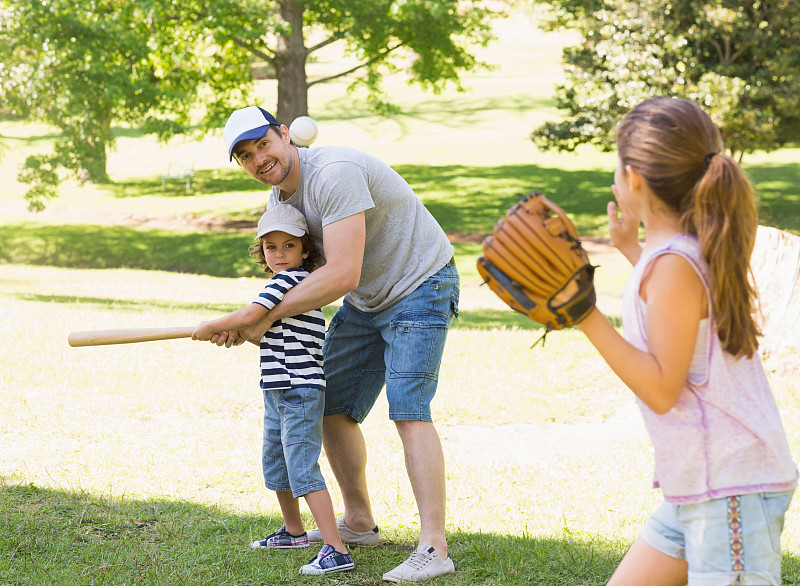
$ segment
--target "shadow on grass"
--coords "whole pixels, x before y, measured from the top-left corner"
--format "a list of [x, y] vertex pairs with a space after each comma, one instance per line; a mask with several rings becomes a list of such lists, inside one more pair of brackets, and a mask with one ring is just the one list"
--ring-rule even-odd
[[[605, 236], [607, 231], [606, 204], [611, 198], [610, 186], [613, 181], [613, 169], [575, 170], [527, 165], [503, 165], [491, 167], [481, 167], [454, 165], [433, 166], [421, 165], [398, 165], [394, 168], [408, 181], [445, 231], [468, 234], [490, 232], [498, 218], [523, 195], [539, 189], [568, 212], [580, 234], [587, 236]], [[747, 169], [758, 191], [761, 224], [800, 234], [800, 165], [760, 165]], [[191, 192], [185, 192], [183, 181], [170, 182], [163, 191], [158, 176], [115, 182], [107, 187], [109, 193], [118, 198], [149, 196], [182, 197], [253, 191], [264, 188], [237, 168], [225, 169], [196, 170]], [[254, 222], [258, 219], [249, 208], [231, 216]]]
[[[457, 128], [463, 128], [485, 121], [487, 111], [505, 111], [516, 112], [521, 115], [533, 108], [552, 108], [556, 105], [551, 97], [536, 98], [524, 93], [490, 97], [474, 97], [464, 94], [448, 99], [438, 96], [403, 106], [400, 112], [387, 116], [386, 119], [405, 129], [407, 120], [424, 121]], [[320, 123], [328, 121], [342, 122], [363, 120], [365, 124], [371, 123], [376, 117], [365, 102], [353, 100], [350, 95], [326, 102], [325, 112], [316, 113], [312, 116]], [[419, 128], [415, 123], [414, 128]]]
[[13, 225], [0, 225], [0, 263], [28, 264], [60, 267], [101, 269], [110, 268], [125, 268], [167, 271], [223, 277], [239, 277], [264, 275], [248, 254], [248, 248], [252, 241], [251, 233], [212, 232], [204, 233], [141, 229], [117, 226], [77, 225], [44, 225], [27, 222]]
[[[279, 517], [235, 514], [215, 507], [163, 499], [136, 500], [43, 488], [32, 485], [12, 485], [0, 479], [0, 583], [63, 585], [99, 583], [106, 584], [319, 584], [319, 577], [298, 575], [298, 568], [317, 552], [315, 548], [274, 552], [251, 551], [249, 542], [261, 538], [283, 525]], [[599, 539], [580, 540], [570, 535], [553, 537], [492, 535], [459, 532], [448, 535], [450, 553], [456, 562], [457, 574], [436, 580], [431, 584], [501, 584], [510, 586], [535, 583], [564, 586], [604, 584], [621, 556], [622, 547]], [[336, 584], [365, 586], [382, 584], [382, 573], [402, 562], [413, 548], [413, 535], [408, 543], [384, 541], [379, 547], [352, 548], [356, 567], [353, 571], [336, 575]]]

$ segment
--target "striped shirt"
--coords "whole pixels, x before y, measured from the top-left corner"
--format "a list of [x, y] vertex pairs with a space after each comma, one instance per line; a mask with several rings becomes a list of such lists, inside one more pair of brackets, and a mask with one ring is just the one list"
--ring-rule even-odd
[[[316, 309], [309, 312], [275, 321], [260, 342], [261, 388], [277, 390], [295, 387], [307, 387], [325, 389], [322, 348], [325, 332], [325, 321], [321, 309]], [[287, 292], [310, 273], [301, 268], [292, 268], [275, 274], [254, 301], [269, 310], [279, 303]]]

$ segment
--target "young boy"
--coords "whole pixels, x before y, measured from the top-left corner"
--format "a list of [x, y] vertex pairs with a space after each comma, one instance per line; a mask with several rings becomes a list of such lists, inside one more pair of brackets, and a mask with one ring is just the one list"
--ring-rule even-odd
[[[309, 543], [301, 518], [298, 497], [304, 496], [323, 537], [323, 545], [317, 556], [299, 570], [304, 574], [320, 574], [353, 569], [354, 563], [339, 535], [331, 500], [318, 463], [320, 453], [325, 381], [323, 371], [322, 345], [325, 331], [325, 321], [320, 308], [304, 314], [277, 320], [260, 341], [261, 385], [265, 405], [262, 467], [267, 488], [276, 492], [284, 522], [280, 530], [251, 545], [254, 549], [280, 549], [309, 547]], [[192, 339], [207, 341], [220, 332], [239, 330], [258, 322], [283, 299], [286, 292], [316, 268], [318, 253], [311, 242], [306, 221], [302, 213], [290, 205], [278, 204], [267, 210], [258, 222], [257, 242], [249, 252], [272, 278], [251, 305], [214, 320], [202, 322], [193, 333]]]

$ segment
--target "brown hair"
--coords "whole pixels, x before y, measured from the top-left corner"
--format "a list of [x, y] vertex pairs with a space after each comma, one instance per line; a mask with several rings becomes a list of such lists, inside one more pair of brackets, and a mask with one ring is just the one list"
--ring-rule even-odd
[[[319, 267], [321, 256], [317, 248], [307, 232], [300, 237], [302, 249], [302, 252], [309, 254], [303, 261], [301, 267], [309, 273]], [[267, 275], [272, 275], [273, 273], [266, 261], [263, 251], [262, 240], [260, 239], [249, 247], [249, 253], [262, 268]]]
[[703, 257], [709, 267], [713, 315], [723, 348], [735, 357], [752, 356], [758, 347], [759, 328], [755, 320], [756, 293], [751, 280], [750, 258], [754, 245], [758, 221], [753, 189], [741, 167], [725, 153], [720, 133], [708, 115], [692, 101], [660, 97], [644, 101], [629, 112], [619, 126], [617, 140], [618, 152], [623, 167], [629, 165], [644, 177], [653, 193], [674, 211], [680, 214], [682, 229], [698, 238]]

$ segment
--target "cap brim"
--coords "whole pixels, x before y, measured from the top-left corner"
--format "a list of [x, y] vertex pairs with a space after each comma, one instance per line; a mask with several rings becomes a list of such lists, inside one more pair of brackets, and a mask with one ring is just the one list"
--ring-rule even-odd
[[264, 235], [270, 232], [277, 231], [281, 231], [289, 234], [298, 238], [303, 236], [307, 232], [293, 225], [277, 224], [267, 227], [269, 228], [263, 231], [259, 230], [254, 240], [258, 240]]
[[268, 124], [251, 129], [240, 134], [233, 140], [229, 148], [229, 160], [233, 160], [233, 151], [238, 143], [244, 140], [250, 140], [260, 138], [266, 135], [271, 124]]

